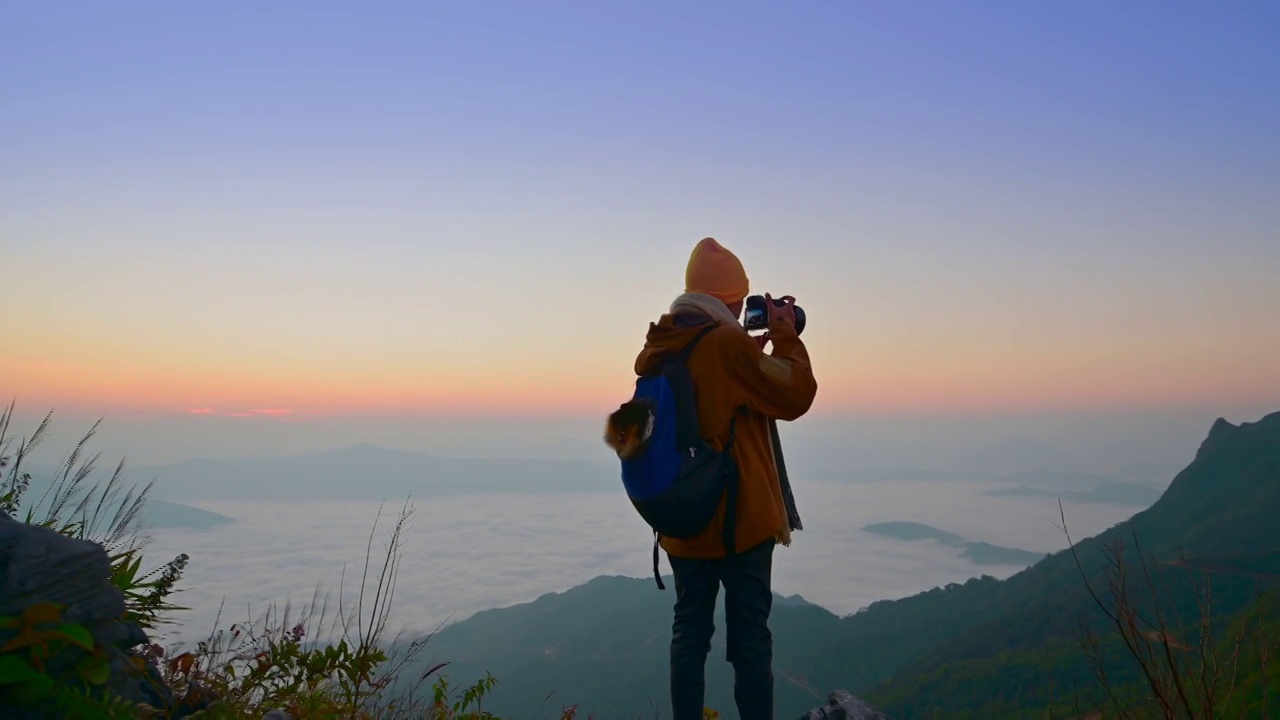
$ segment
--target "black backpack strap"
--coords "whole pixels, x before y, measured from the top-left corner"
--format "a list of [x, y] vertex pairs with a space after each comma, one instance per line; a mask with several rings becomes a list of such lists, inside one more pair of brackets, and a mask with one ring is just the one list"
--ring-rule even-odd
[[705, 336], [719, 327], [716, 323], [710, 323], [699, 331], [691, 341], [684, 346], [674, 358], [682, 363], [688, 358], [699, 343]]
[[684, 346], [675, 354], [664, 359], [654, 368], [638, 377], [637, 382], [641, 378], [659, 375], [673, 363], [684, 363], [699, 343], [705, 336], [719, 327], [716, 323], [710, 323], [704, 327]]
[[677, 407], [681, 409], [676, 415], [676, 429], [677, 447], [683, 450], [704, 446], [697, 415], [696, 397], [686, 363], [695, 348], [706, 335], [718, 328], [718, 325], [711, 324], [698, 332], [693, 339], [682, 348], [680, 352], [667, 361], [664, 372], [675, 396]]
[[653, 568], [656, 582], [659, 590], [665, 590], [665, 586], [661, 579], [659, 567], [659, 534], [656, 530], [654, 533], [653, 558]]

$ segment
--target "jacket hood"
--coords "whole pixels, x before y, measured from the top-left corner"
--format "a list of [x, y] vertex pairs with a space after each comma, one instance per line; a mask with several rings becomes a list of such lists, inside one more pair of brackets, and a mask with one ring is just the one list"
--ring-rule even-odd
[[638, 376], [648, 373], [669, 357], [677, 353], [698, 334], [698, 332], [713, 321], [707, 316], [690, 312], [683, 312], [679, 314], [664, 314], [656, 323], [651, 323], [646, 338], [644, 347], [635, 360], [635, 371]]
[[697, 335], [699, 331], [711, 323], [736, 329], [741, 332], [746, 332], [723, 301], [702, 293], [687, 292], [675, 298], [668, 311], [655, 323], [651, 323], [644, 348], [636, 359], [635, 368], [637, 375], [643, 375], [654, 369], [666, 358], [678, 352]]

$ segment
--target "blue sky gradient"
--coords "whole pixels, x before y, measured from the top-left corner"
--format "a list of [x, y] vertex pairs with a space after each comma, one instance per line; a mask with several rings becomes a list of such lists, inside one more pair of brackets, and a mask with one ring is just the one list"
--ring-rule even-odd
[[542, 407], [594, 416], [628, 391], [630, 364], [647, 325], [680, 289], [685, 258], [697, 239], [713, 234], [743, 257], [756, 290], [793, 293], [809, 309], [822, 412], [1280, 403], [1278, 275], [1280, 271], [1280, 7], [1265, 2], [703, 3], [38, 3], [7, 5], [0, 13], [0, 268], [19, 307], [0, 322], [16, 349], [0, 366], [21, 398], [96, 409], [291, 408], [301, 412]]

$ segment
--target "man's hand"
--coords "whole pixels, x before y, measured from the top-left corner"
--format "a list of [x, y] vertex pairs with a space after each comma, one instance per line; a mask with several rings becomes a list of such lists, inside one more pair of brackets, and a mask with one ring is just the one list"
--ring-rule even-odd
[[781, 297], [782, 307], [775, 306], [772, 298], [767, 292], [765, 296], [769, 330], [770, 334], [777, 332], [784, 335], [796, 335], [795, 325], [796, 321], [794, 306], [796, 300], [791, 296]]
[[753, 340], [757, 343], [757, 345], [762, 352], [769, 341], [769, 334], [766, 330], [766, 332], [758, 336], [753, 336]]

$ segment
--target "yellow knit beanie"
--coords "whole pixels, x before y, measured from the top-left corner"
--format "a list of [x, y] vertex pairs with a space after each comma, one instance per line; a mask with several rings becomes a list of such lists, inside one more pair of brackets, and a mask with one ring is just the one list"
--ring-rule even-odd
[[746, 297], [749, 292], [749, 281], [742, 264], [734, 254], [722, 246], [713, 238], [707, 237], [700, 241], [692, 252], [686, 270], [686, 292], [695, 292], [710, 295], [730, 305]]

